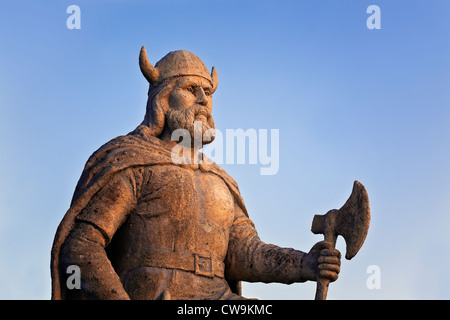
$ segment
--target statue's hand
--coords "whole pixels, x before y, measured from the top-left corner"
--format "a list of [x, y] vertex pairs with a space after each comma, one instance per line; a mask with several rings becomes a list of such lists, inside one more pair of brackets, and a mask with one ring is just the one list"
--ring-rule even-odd
[[316, 281], [319, 277], [322, 278], [327, 279], [331, 282], [337, 280], [340, 271], [341, 255], [339, 251], [333, 247], [333, 243], [326, 241], [322, 241], [315, 244], [308, 253], [303, 256], [301, 266], [300, 276], [303, 281], [309, 280]]

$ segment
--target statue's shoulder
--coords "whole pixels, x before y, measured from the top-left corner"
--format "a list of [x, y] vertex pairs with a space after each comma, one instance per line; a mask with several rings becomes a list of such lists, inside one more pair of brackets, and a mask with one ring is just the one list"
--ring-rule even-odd
[[171, 161], [171, 151], [164, 146], [159, 138], [153, 136], [146, 131], [144, 126], [139, 126], [137, 129], [126, 135], [119, 136], [111, 140], [104, 144], [91, 155], [86, 164], [86, 168], [90, 167], [91, 165], [105, 163], [120, 163], [125, 166], [129, 161], [129, 165], [136, 165], [137, 163], [146, 164], [152, 164]]

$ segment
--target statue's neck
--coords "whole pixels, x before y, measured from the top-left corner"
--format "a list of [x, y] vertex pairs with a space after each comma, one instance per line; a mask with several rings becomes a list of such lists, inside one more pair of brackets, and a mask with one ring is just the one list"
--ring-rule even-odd
[[172, 133], [166, 126], [162, 133], [159, 137], [164, 145], [174, 153], [173, 157], [174, 156], [179, 155], [179, 159], [182, 163], [186, 164], [194, 169], [194, 170], [198, 168], [200, 163], [202, 162], [203, 156], [201, 152], [200, 153], [200, 148], [187, 147], [181, 143], [176, 141], [171, 140]]

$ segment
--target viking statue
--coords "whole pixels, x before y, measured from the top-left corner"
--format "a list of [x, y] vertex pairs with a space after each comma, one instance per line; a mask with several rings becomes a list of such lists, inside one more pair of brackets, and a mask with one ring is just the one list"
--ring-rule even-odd
[[[170, 139], [175, 129], [185, 129], [193, 136], [197, 128], [193, 123], [200, 123], [203, 136], [202, 145], [213, 141], [215, 125], [212, 116], [212, 95], [218, 87], [218, 74], [213, 66], [211, 73], [195, 54], [183, 50], [170, 52], [154, 66], [148, 60], [144, 46], [139, 57], [141, 71], [150, 84], [144, 121], [132, 132], [109, 141], [92, 154], [86, 164], [75, 190], [71, 204], [57, 230], [51, 252], [52, 299], [243, 299], [240, 281], [290, 283], [321, 279], [336, 281], [340, 268], [340, 253], [327, 241], [318, 242], [308, 253], [261, 242], [247, 211], [236, 182], [222, 169], [193, 146], [189, 155], [205, 161], [174, 163], [171, 151], [179, 141]], [[81, 280], [79, 289], [67, 288], [68, 267], [74, 265], [79, 267]]]

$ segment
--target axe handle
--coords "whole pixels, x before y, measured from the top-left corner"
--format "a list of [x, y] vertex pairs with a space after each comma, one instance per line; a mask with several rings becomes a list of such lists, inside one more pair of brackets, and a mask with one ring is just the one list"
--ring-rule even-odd
[[[316, 291], [315, 300], [326, 300], [330, 280], [318, 276], [317, 283]], [[329, 226], [325, 228], [324, 239], [325, 241], [329, 241], [333, 244], [333, 248], [335, 248], [337, 236], [333, 233], [333, 228]], [[330, 222], [333, 227], [334, 225], [334, 221], [335, 217], [333, 214], [330, 219], [331, 222]]]
[[328, 289], [328, 288], [330, 281], [327, 279], [318, 279], [317, 284], [316, 291], [315, 300], [326, 300]]

